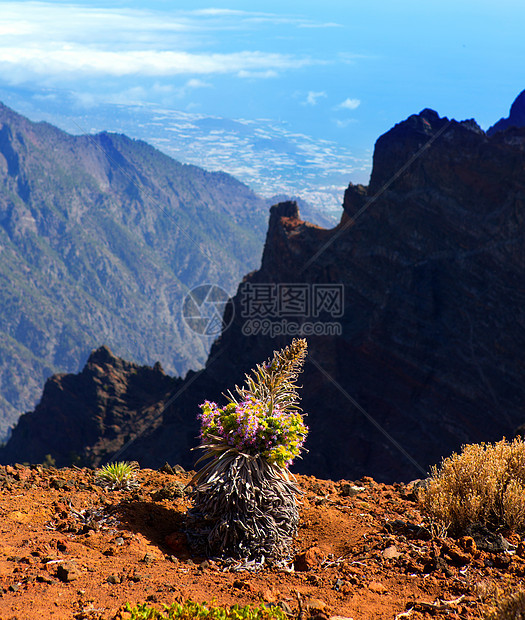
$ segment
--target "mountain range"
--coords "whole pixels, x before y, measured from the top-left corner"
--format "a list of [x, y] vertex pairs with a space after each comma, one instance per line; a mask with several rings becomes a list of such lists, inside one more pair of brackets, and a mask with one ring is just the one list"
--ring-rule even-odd
[[[296, 464], [297, 471], [325, 477], [355, 479], [368, 474], [381, 481], [406, 480], [425, 475], [429, 467], [465, 443], [496, 440], [511, 435], [524, 418], [525, 368], [522, 352], [525, 345], [525, 291], [522, 286], [525, 267], [524, 219], [525, 209], [525, 128], [512, 126], [488, 135], [472, 120], [457, 122], [426, 109], [395, 126], [376, 141], [370, 185], [349, 185], [345, 195], [341, 223], [330, 231], [302, 220], [297, 204], [288, 200], [272, 207], [261, 267], [244, 277], [225, 313], [223, 331], [212, 347], [205, 368], [157, 391], [157, 411], [149, 423], [109, 443], [83, 442], [75, 450], [81, 462], [95, 464], [113, 456], [138, 460], [144, 465], [157, 467], [166, 461], [191, 466], [195, 458], [190, 449], [196, 444], [198, 404], [206, 398], [222, 402], [222, 393], [243, 380], [244, 373], [290, 341], [293, 335], [305, 334], [309, 343], [308, 361], [302, 379], [302, 400], [310, 428], [306, 456]], [[112, 386], [122, 380], [118, 358], [105, 349], [94, 352], [82, 374], [51, 378], [36, 410], [23, 416], [0, 456], [2, 462], [43, 460], [45, 446], [58, 463], [65, 464], [68, 436], [47, 430], [58, 415], [76, 425], [67, 392], [94, 389], [96, 405], [82, 415], [101, 420], [111, 411], [126, 404]], [[102, 367], [105, 384], [92, 379]], [[133, 408], [140, 421], [140, 408]]]
[[230, 173], [266, 199], [276, 194], [299, 197], [332, 219], [331, 226], [340, 218], [341, 199], [349, 178], [368, 179], [370, 172], [370, 152], [356, 153], [351, 149], [325, 139], [318, 139], [292, 131], [283, 121], [265, 119], [232, 119], [166, 108], [158, 105], [110, 104], [96, 104], [92, 101], [87, 109], [67, 93], [50, 90], [42, 105], [42, 99], [29, 90], [13, 87], [7, 90], [0, 90], [0, 98], [32, 119], [45, 120], [71, 133], [98, 133], [110, 127], [115, 131], [147, 142], [178, 161], [203, 167], [208, 170], [221, 170]]
[[244, 273], [258, 266], [269, 211], [266, 201], [228, 174], [208, 172], [195, 166], [181, 164], [144, 142], [116, 134], [72, 136], [47, 123], [34, 123], [0, 104], [0, 408], [0, 438], [24, 411], [34, 406], [46, 379], [57, 370], [75, 372], [83, 365], [91, 349], [105, 343], [120, 355], [152, 365], [159, 360], [170, 373], [183, 374], [190, 368], [198, 368], [205, 361], [212, 339], [189, 328], [181, 316], [182, 302], [188, 291], [197, 285], [212, 283], [230, 294]]

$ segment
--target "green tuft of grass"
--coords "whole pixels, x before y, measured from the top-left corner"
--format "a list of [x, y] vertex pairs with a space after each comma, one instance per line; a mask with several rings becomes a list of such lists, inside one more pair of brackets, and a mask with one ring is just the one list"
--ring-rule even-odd
[[124, 462], [118, 462], [110, 463], [102, 467], [96, 474], [96, 482], [107, 489], [114, 490], [130, 490], [137, 487], [138, 483], [136, 479], [136, 473], [139, 469], [138, 463], [134, 462]]

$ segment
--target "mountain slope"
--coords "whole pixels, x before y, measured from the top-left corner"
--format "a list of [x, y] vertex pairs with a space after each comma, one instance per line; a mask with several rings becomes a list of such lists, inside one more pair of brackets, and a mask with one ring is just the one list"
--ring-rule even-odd
[[54, 371], [77, 371], [91, 349], [105, 342], [118, 354], [150, 365], [159, 360], [168, 372], [180, 374], [204, 362], [210, 341], [188, 329], [181, 316], [182, 300], [190, 288], [211, 282], [230, 292], [243, 273], [257, 267], [266, 226], [267, 206], [251, 190], [227, 174], [206, 172], [198, 167], [180, 164], [145, 143], [120, 135], [104, 133], [94, 136], [71, 136], [46, 123], [33, 123], [0, 104], [0, 416], [0, 436], [19, 414], [33, 404], [45, 380]]

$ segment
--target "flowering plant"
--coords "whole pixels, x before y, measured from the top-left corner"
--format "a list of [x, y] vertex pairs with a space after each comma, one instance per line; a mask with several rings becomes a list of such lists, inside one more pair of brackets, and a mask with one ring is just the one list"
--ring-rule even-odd
[[246, 379], [246, 385], [226, 394], [229, 403], [220, 408], [215, 402], [205, 401], [198, 416], [201, 424], [200, 447], [205, 452], [200, 460], [209, 461], [195, 475], [191, 482], [194, 507], [190, 512], [190, 517], [204, 524], [207, 551], [212, 555], [243, 560], [245, 568], [250, 562], [259, 565], [268, 560], [281, 562], [290, 557], [292, 541], [297, 531], [299, 518], [296, 496], [301, 492], [289, 478], [288, 467], [300, 453], [308, 432], [300, 410], [296, 381], [306, 355], [307, 344], [305, 339], [297, 339], [281, 351], [276, 351], [273, 358], [265, 364], [258, 365]]
[[238, 403], [232, 402], [221, 409], [215, 402], [206, 401], [201, 405], [202, 413], [198, 416], [201, 422], [201, 430], [200, 437], [202, 441], [225, 443], [243, 453], [254, 455], [259, 454], [270, 463], [287, 468], [299, 454], [303, 446], [308, 430], [299, 412], [284, 412], [276, 405], [270, 413], [267, 404], [251, 395], [244, 400]]

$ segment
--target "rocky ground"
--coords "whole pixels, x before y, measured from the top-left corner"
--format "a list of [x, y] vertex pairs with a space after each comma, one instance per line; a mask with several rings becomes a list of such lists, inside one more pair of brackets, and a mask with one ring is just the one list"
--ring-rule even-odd
[[184, 516], [189, 504], [183, 490], [192, 475], [176, 467], [177, 472], [145, 470], [138, 472], [140, 487], [133, 491], [106, 491], [95, 483], [92, 469], [29, 468], [19, 465], [0, 468], [0, 620], [41, 618], [111, 620], [125, 620], [124, 603], [147, 602], [156, 607], [191, 598], [199, 602], [215, 600], [219, 604], [257, 604], [263, 602], [280, 604], [292, 617], [351, 618], [355, 620], [417, 618], [473, 619], [482, 617], [498, 595], [521, 588], [525, 575], [525, 546], [516, 535], [494, 536], [478, 532], [459, 540], [447, 539], [419, 513], [414, 485], [384, 485], [367, 478], [357, 481], [327, 481], [301, 476], [297, 480], [304, 493], [294, 570], [267, 569], [257, 573], [224, 571], [220, 563], [209, 562], [204, 557], [192, 557], [184, 533]]

